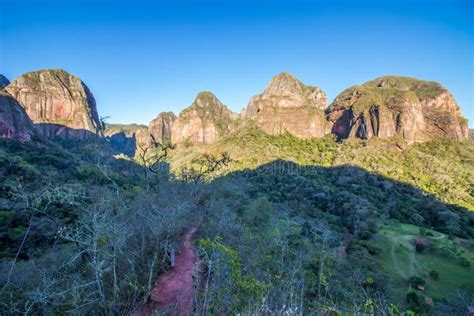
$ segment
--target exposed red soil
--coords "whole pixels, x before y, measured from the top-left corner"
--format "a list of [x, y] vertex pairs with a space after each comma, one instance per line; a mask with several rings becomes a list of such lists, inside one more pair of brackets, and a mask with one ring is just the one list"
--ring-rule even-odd
[[157, 311], [166, 312], [172, 315], [190, 315], [193, 310], [193, 268], [199, 264], [199, 258], [194, 252], [191, 246], [191, 241], [198, 229], [194, 227], [185, 234], [183, 244], [183, 251], [175, 259], [175, 267], [161, 277], [156, 281], [155, 286], [151, 291], [149, 303], [133, 315], [150, 315]]

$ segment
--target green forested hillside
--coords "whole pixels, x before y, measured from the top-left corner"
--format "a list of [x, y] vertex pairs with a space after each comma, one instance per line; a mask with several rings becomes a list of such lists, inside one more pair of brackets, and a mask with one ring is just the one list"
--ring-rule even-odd
[[441, 139], [409, 146], [402, 140], [395, 139], [387, 141], [376, 139], [365, 141], [337, 142], [331, 135], [324, 138], [301, 139], [288, 134], [276, 136], [267, 135], [258, 129], [249, 127], [241, 130], [225, 138], [217, 144], [209, 147], [190, 147], [179, 150], [171, 159], [171, 164], [177, 172], [191, 161], [198, 158], [204, 151], [216, 154], [224, 151], [229, 152], [234, 161], [224, 172], [247, 169], [254, 169], [263, 164], [276, 160], [282, 160], [289, 161], [302, 166], [320, 166], [324, 167], [348, 165], [356, 166], [373, 173], [414, 186], [425, 191], [433, 194], [441, 201], [469, 209], [474, 211], [474, 143], [470, 141], [463, 142]]
[[[289, 135], [271, 136], [251, 127], [229, 136], [214, 146], [183, 148], [174, 153], [171, 162], [176, 172], [193, 164], [199, 165], [201, 155], [206, 152], [216, 154], [227, 151], [233, 160], [210, 184], [212, 188], [202, 226], [207, 248], [213, 245], [217, 254], [204, 251], [203, 255], [214, 270], [209, 294], [219, 303], [217, 309], [231, 306], [250, 314], [262, 312], [258, 297], [269, 311], [303, 312], [308, 313], [328, 312], [393, 313], [397, 309], [426, 314], [464, 313], [474, 288], [474, 282], [470, 280], [474, 255], [473, 239], [474, 209], [473, 189], [474, 169], [474, 144], [468, 141], [456, 142], [441, 139], [408, 147], [402, 140], [383, 141], [337, 142], [332, 138], [302, 140]], [[231, 268], [233, 255], [239, 258], [241, 269], [247, 273], [252, 290], [242, 297], [227, 289], [239, 282], [226, 278], [226, 271]], [[431, 246], [422, 254], [410, 243], [417, 239], [426, 240]], [[420, 278], [427, 287], [423, 292], [410, 285], [412, 277]], [[409, 222], [415, 230], [407, 233], [396, 228]], [[391, 252], [391, 244], [396, 246], [399, 239], [403, 240], [403, 250]], [[430, 273], [445, 275], [438, 281], [433, 281]], [[231, 256], [219, 266], [220, 256]], [[441, 235], [447, 242], [433, 238]], [[405, 271], [402, 275], [394, 265]]]
[[154, 278], [169, 268], [169, 256], [172, 249], [179, 250], [179, 237], [193, 221], [196, 202], [186, 184], [170, 183], [165, 176], [150, 174], [145, 169], [133, 162], [114, 158], [108, 145], [100, 140], [94, 143], [58, 141], [58, 143], [39, 141], [24, 143], [8, 140], [0, 140], [0, 315], [32, 314], [125, 314], [142, 305], [153, 284]]
[[[406, 311], [422, 314], [463, 315], [470, 303], [474, 284], [471, 280], [474, 248], [473, 143], [439, 140], [408, 146], [401, 140], [381, 141], [338, 142], [332, 138], [302, 140], [289, 135], [271, 136], [248, 126], [210, 146], [184, 146], [176, 148], [168, 157], [173, 173], [162, 167], [155, 173], [148, 163], [160, 155], [155, 153], [139, 161], [115, 158], [107, 142], [82, 143], [62, 141], [22, 143], [5, 140], [0, 142], [1, 183], [0, 192], [1, 292], [0, 309], [2, 314], [30, 313], [51, 314], [130, 313], [147, 304], [155, 279], [170, 269], [175, 253], [180, 251], [180, 236], [193, 227], [199, 229], [193, 247], [201, 258], [200, 269], [193, 274], [196, 293], [192, 307], [197, 314], [391, 314]], [[229, 152], [230, 161], [217, 163], [223, 152]]]

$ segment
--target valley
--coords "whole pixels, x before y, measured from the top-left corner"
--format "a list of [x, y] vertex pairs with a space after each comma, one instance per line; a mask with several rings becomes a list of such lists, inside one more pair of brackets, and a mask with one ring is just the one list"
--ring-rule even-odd
[[0, 197], [1, 289], [0, 314], [112, 314], [149, 315], [153, 314], [332, 315], [353, 314], [376, 315], [420, 314], [461, 315], [468, 311], [474, 290], [471, 278], [474, 261], [474, 143], [468, 139], [467, 123], [451, 93], [438, 83], [405, 77], [385, 76], [343, 90], [330, 105], [322, 88], [307, 86], [286, 71], [272, 78], [262, 94], [254, 96], [240, 114], [234, 113], [210, 92], [200, 92], [190, 106], [179, 113], [162, 112], [147, 125], [106, 123], [100, 118], [93, 94], [81, 79], [60, 69], [30, 72], [7, 84], [0, 94]]

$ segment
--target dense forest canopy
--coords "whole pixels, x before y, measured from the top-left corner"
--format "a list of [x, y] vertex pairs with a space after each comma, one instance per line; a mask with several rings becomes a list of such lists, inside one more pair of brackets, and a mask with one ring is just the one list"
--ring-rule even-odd
[[[172, 149], [164, 160], [161, 147], [154, 148], [144, 156], [137, 152], [137, 160], [117, 154], [106, 141], [48, 141], [41, 139], [28, 143], [1, 139], [0, 153], [2, 186], [0, 191], [2, 292], [1, 313], [128, 313], [146, 305], [156, 277], [170, 269], [174, 252], [181, 252], [181, 236], [192, 227], [199, 229], [193, 244], [201, 260], [201, 269], [194, 280], [198, 290], [193, 302], [196, 313], [288, 313], [292, 314], [337, 313], [395, 314], [407, 310], [422, 314], [463, 314], [471, 302], [474, 284], [471, 280], [474, 243], [473, 162], [474, 143], [438, 139], [425, 143], [408, 146], [401, 140], [382, 140], [339, 142], [332, 137], [303, 140], [288, 134], [269, 136], [254, 127], [247, 127], [213, 145], [192, 145]], [[159, 166], [171, 167], [149, 168], [154, 159], [160, 159]]]

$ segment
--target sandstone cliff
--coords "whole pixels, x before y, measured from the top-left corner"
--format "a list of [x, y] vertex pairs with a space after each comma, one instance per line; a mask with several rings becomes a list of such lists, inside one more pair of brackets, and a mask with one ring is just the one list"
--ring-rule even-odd
[[176, 119], [177, 119], [176, 115], [172, 112], [162, 112], [154, 119], [149, 123], [148, 129], [148, 133], [154, 137], [156, 141], [163, 142], [170, 142], [172, 137], [172, 131], [173, 125]]
[[54, 69], [52, 70], [43, 70], [24, 74], [7, 86], [7, 90], [23, 107], [39, 131], [46, 137], [54, 137], [59, 136], [68, 139], [86, 139], [97, 135], [101, 135], [101, 127], [94, 97], [85, 84], [78, 78], [60, 69]]
[[306, 86], [289, 73], [283, 72], [272, 79], [262, 94], [253, 97], [250, 101], [247, 107], [241, 114], [241, 118], [253, 120], [258, 127], [270, 134], [280, 134], [286, 131], [296, 136], [304, 138], [316, 137], [320, 137], [330, 132], [330, 127], [325, 117], [324, 111], [327, 106], [327, 98], [324, 92], [318, 87]]
[[215, 142], [222, 136], [230, 130], [230, 123], [238, 117], [224, 105], [210, 92], [201, 92], [196, 97], [192, 105], [180, 113], [178, 118], [174, 122], [172, 129], [171, 140], [173, 144], [177, 144], [189, 141], [193, 143], [206, 144], [211, 144]]
[[333, 124], [332, 132], [340, 138], [354, 138], [369, 139], [373, 137], [388, 138], [398, 136], [403, 138], [409, 143], [426, 141], [434, 137], [444, 137], [458, 140], [467, 138], [467, 122], [461, 115], [459, 107], [450, 92], [445, 88], [436, 82], [424, 81], [412, 78], [392, 76], [385, 76], [347, 89], [337, 96], [327, 110], [327, 118]]
[[134, 156], [136, 152], [140, 150], [140, 147], [144, 149], [151, 146], [153, 143], [153, 138], [156, 142], [163, 143], [171, 142], [173, 124], [176, 119], [176, 115], [171, 112], [163, 112], [150, 122], [149, 126], [134, 124], [106, 124], [104, 133], [107, 138], [114, 149], [129, 156]]
[[30, 119], [20, 104], [4, 89], [0, 88], [0, 138], [16, 139], [22, 142], [30, 141], [32, 137], [36, 135], [37, 133]]

